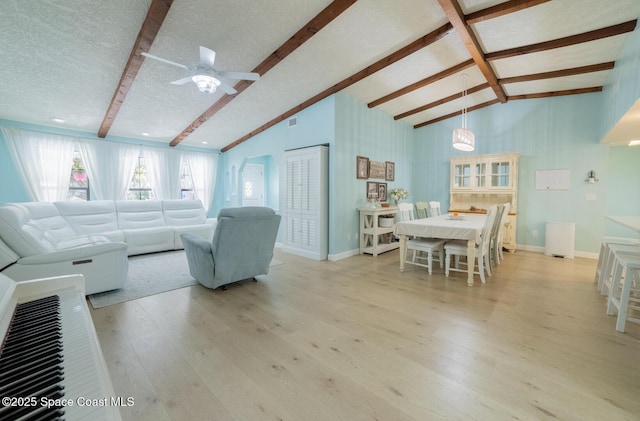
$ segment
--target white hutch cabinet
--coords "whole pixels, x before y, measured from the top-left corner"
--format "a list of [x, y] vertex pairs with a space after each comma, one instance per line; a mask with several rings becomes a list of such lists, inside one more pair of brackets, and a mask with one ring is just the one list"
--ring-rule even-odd
[[284, 226], [284, 234], [283, 251], [318, 260], [327, 260], [328, 254], [328, 146], [314, 146], [285, 152], [285, 164], [286, 168], [285, 183], [285, 206], [283, 218]]
[[518, 166], [519, 155], [514, 153], [506, 154], [482, 155], [475, 156], [451, 158], [450, 195], [450, 212], [471, 213], [484, 213], [489, 206], [509, 202], [511, 206], [504, 231], [503, 242], [503, 247], [511, 251], [516, 249], [517, 206]]

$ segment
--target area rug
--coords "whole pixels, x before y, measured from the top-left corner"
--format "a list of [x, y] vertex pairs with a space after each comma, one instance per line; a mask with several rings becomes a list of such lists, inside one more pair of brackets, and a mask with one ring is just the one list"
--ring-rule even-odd
[[[186, 256], [184, 250], [165, 252], [139, 256], [129, 257], [129, 266], [127, 279], [122, 289], [93, 294], [88, 296], [89, 301], [94, 309], [112, 305], [172, 290], [194, 285], [198, 283], [190, 274]], [[269, 266], [273, 267], [284, 263], [273, 259]]]

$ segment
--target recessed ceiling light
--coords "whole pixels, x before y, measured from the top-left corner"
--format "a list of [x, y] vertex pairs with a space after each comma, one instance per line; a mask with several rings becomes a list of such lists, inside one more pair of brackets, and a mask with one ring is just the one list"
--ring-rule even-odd
[[56, 117], [52, 117], [50, 118], [53, 122], [60, 123], [64, 123], [66, 120], [62, 118]]
[[151, 133], [144, 131], [146, 132], [141, 132], [141, 135], [145, 136], [149, 136], [150, 134]]
[[208, 145], [208, 141], [202, 141], [201, 143], [206, 145], [207, 143]]
[[631, 140], [628, 145], [631, 146], [639, 146], [640, 144], [640, 140]]

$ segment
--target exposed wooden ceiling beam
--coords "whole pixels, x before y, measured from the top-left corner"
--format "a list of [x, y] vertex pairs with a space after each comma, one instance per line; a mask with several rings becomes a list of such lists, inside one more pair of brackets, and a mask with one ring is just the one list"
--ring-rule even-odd
[[[462, 114], [462, 110], [461, 110], [442, 116], [432, 120], [414, 125], [414, 129], [416, 129], [441, 121], [445, 120], [449, 118], [457, 116]], [[495, 99], [467, 108], [467, 112], [469, 112], [483, 108], [501, 102], [497, 99]]]
[[494, 92], [499, 101], [503, 103], [507, 101], [507, 97], [502, 87], [498, 82], [497, 77], [487, 60], [477, 39], [471, 28], [467, 24], [461, 8], [457, 0], [437, 0], [460, 37], [475, 63], [478, 67]]
[[[508, 101], [517, 100], [555, 97], [590, 93], [601, 92], [603, 88], [601, 85], [597, 87], [583, 88], [537, 93], [509, 96]], [[413, 126], [416, 129], [430, 125], [462, 114], [462, 109], [448, 114]], [[500, 102], [496, 99], [467, 108], [467, 112], [474, 111]]]
[[549, 0], [511, 0], [470, 14], [465, 16], [465, 19], [468, 25], [495, 18], [511, 13], [542, 4], [551, 1]]
[[[402, 119], [409, 116], [429, 109], [443, 104], [457, 99], [462, 97], [462, 92], [460, 92], [449, 96], [430, 103], [398, 115], [394, 116], [394, 120]], [[469, 95], [482, 90], [490, 87], [488, 83], [483, 83], [467, 90], [467, 94]]]
[[382, 97], [367, 104], [369, 108], [374, 107], [404, 95], [408, 93], [450, 76], [458, 72], [466, 69], [474, 65], [474, 61], [470, 59], [470, 60], [464, 62], [424, 79]]
[[597, 87], [583, 88], [549, 92], [528, 94], [509, 96], [509, 100], [518, 100], [527, 99], [542, 98], [562, 96], [582, 94], [598, 92], [601, 92], [603, 88], [601, 85]]
[[576, 75], [613, 69], [616, 62], [606, 62], [593, 65], [590, 65], [573, 68], [527, 75], [505, 78], [498, 80], [503, 84], [515, 83], [554, 78]]
[[637, 19], [635, 20], [575, 35], [549, 41], [514, 48], [485, 54], [486, 60], [493, 60], [502, 59], [532, 53], [579, 44], [613, 36], [619, 35], [633, 31], [636, 27]]
[[104, 138], [110, 129], [139, 71], [144, 59], [141, 55], [142, 52], [148, 52], [171, 6], [173, 0], [153, 0], [151, 4], [132, 50], [119, 82], [98, 132], [99, 138]]
[[[258, 65], [252, 72], [258, 73], [262, 76], [274, 67], [342, 13], [358, 0], [335, 0], [330, 4], [298, 31], [282, 45]], [[238, 92], [233, 95], [224, 94], [221, 98], [198, 117], [170, 142], [170, 146], [176, 146], [183, 140], [228, 104], [238, 95], [249, 87], [254, 82], [244, 80], [237, 83], [233, 88]]]
[[361, 80], [406, 57], [446, 36], [453, 31], [453, 27], [448, 23], [395, 52], [325, 90], [268, 122], [233, 142], [221, 149], [222, 152], [225, 152], [282, 121], [327, 97], [336, 93]]
[[[561, 77], [600, 71], [609, 70], [614, 67], [615, 62], [606, 62], [597, 64], [548, 72], [518, 76], [509, 78], [500, 79], [499, 82], [503, 84], [523, 82]], [[433, 102], [398, 115], [394, 116], [395, 121], [457, 99], [461, 96], [461, 92]], [[485, 83], [469, 89], [467, 93], [471, 94], [490, 87]], [[574, 90], [558, 91], [565, 95], [586, 93], [578, 89]], [[553, 96], [555, 95], [544, 94], [531, 94], [533, 98]], [[524, 99], [524, 98], [509, 96], [508, 99]], [[587, 88], [589, 92], [596, 92], [591, 88]]]

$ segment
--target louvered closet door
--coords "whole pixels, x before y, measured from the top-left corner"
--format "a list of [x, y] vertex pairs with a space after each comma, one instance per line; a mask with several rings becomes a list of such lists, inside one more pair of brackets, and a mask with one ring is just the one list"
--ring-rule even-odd
[[304, 154], [289, 157], [287, 161], [287, 242], [293, 246], [305, 249], [313, 250], [317, 247], [318, 229], [317, 223], [318, 203], [318, 188], [317, 184], [318, 172], [318, 160], [316, 154]]
[[286, 210], [286, 240], [287, 244], [298, 248], [301, 244], [299, 236], [300, 228], [301, 188], [301, 160], [299, 156], [291, 156], [287, 158], [287, 174], [286, 183], [287, 187], [286, 198], [287, 203]]
[[317, 235], [318, 229], [317, 225], [318, 203], [318, 158], [317, 154], [306, 154], [301, 157], [301, 179], [300, 228], [300, 241], [303, 248], [314, 250], [317, 246]]

